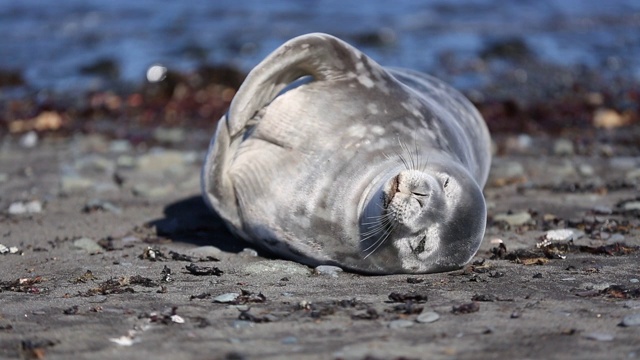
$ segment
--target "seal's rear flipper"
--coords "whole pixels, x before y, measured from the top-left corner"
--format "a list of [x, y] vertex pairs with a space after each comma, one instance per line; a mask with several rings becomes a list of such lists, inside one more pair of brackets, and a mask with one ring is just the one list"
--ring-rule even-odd
[[[359, 51], [348, 44], [332, 36], [326, 34], [316, 33], [300, 36], [289, 41], [277, 49], [251, 71], [233, 99], [229, 110], [228, 119], [229, 134], [232, 139], [238, 136], [258, 112], [267, 105], [284, 89], [292, 82], [304, 76], [311, 76], [315, 81], [338, 80], [350, 75], [355, 76], [362, 67], [362, 62], [366, 57]], [[371, 60], [373, 66], [380, 67]]]

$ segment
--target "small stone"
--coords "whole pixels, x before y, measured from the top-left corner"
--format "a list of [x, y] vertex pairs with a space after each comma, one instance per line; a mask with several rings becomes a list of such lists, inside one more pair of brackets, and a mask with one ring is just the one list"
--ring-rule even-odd
[[156, 186], [152, 186], [148, 184], [143, 183], [139, 183], [133, 187], [133, 191], [134, 195], [139, 196], [145, 198], [161, 198], [169, 196], [175, 192], [175, 188], [172, 184], [168, 184]]
[[175, 144], [184, 143], [186, 135], [183, 128], [172, 128], [158, 127], [153, 131], [153, 135], [154, 139], [162, 143]]
[[495, 185], [500, 186], [505, 185], [510, 183], [519, 182], [526, 178], [525, 171], [523, 166], [520, 162], [512, 161], [501, 161], [500, 160], [492, 162], [491, 167], [490, 174], [490, 178], [489, 182]]
[[528, 222], [532, 219], [531, 215], [527, 211], [510, 214], [505, 213], [501, 214], [494, 215], [494, 221], [503, 221], [507, 223], [511, 226], [517, 226], [522, 225]]
[[640, 300], [629, 300], [624, 303], [624, 307], [626, 308], [633, 309], [640, 309]]
[[28, 149], [37, 146], [39, 138], [38, 139], [38, 134], [34, 131], [29, 131], [20, 138], [19, 142], [21, 146]]
[[178, 315], [173, 315], [172, 314], [170, 318], [172, 322], [176, 323], [181, 324], [185, 323], [185, 319]]
[[116, 160], [116, 164], [118, 167], [125, 168], [133, 168], [136, 164], [136, 160], [134, 157], [127, 155], [120, 155]]
[[214, 246], [200, 246], [202, 247], [198, 247], [188, 250], [187, 252], [191, 255], [196, 257], [205, 258], [211, 257], [215, 258], [219, 258], [221, 256], [222, 252], [220, 249]]
[[592, 208], [592, 211], [597, 215], [609, 215], [613, 213], [613, 211], [610, 207], [599, 205], [601, 206], [596, 206]]
[[589, 177], [594, 175], [595, 174], [595, 170], [594, 169], [591, 165], [585, 164], [581, 164], [578, 166], [578, 170], [579, 174], [585, 177]]
[[307, 267], [291, 261], [281, 260], [265, 260], [263, 261], [259, 261], [249, 264], [244, 268], [244, 272], [250, 275], [256, 275], [273, 274], [282, 277], [282, 275], [309, 275], [311, 270]]
[[560, 229], [547, 231], [545, 234], [545, 239], [552, 241], [564, 241], [575, 240], [583, 236], [584, 233], [576, 229], [566, 228], [568, 229]]
[[640, 179], [640, 168], [632, 170], [631, 170], [626, 173], [625, 177], [630, 180], [636, 179]]
[[0, 254], [4, 254], [9, 253], [9, 248], [3, 244], [0, 244]]
[[241, 295], [238, 293], [225, 293], [214, 298], [213, 301], [215, 303], [228, 303], [233, 302]]
[[71, 193], [86, 190], [92, 187], [94, 183], [92, 180], [75, 174], [66, 175], [62, 176], [61, 181], [61, 189], [63, 193]]
[[625, 117], [621, 116], [618, 112], [612, 109], [602, 108], [597, 110], [596, 110], [593, 116], [593, 126], [600, 128], [614, 128], [619, 127], [625, 125], [628, 121]]
[[114, 214], [118, 215], [122, 213], [121, 209], [110, 202], [98, 199], [91, 199], [86, 203], [84, 208], [84, 212], [90, 212], [96, 210], [102, 210], [110, 212]]
[[640, 201], [631, 201], [633, 202], [628, 202], [623, 205], [623, 210], [625, 211], [629, 211], [640, 210]]
[[253, 322], [245, 320], [234, 320], [232, 324], [232, 327], [235, 329], [239, 329], [250, 328], [255, 326]]
[[422, 312], [415, 320], [419, 323], [431, 323], [436, 321], [439, 320], [440, 316], [438, 313], [432, 311], [428, 311], [426, 312]]
[[298, 343], [298, 338], [294, 336], [287, 336], [281, 340], [281, 343], [285, 345], [290, 345]]
[[573, 142], [567, 139], [559, 139], [555, 141], [553, 149], [554, 154], [560, 156], [573, 155], [574, 153], [574, 147]]
[[185, 159], [185, 154], [179, 151], [161, 150], [157, 150], [140, 156], [137, 161], [137, 167], [140, 171], [148, 173], [153, 173], [155, 174], [165, 172], [181, 173], [184, 171]]
[[8, 181], [9, 177], [9, 175], [5, 173], [1, 173], [0, 171], [0, 183], [4, 183], [4, 182]]
[[93, 253], [102, 252], [103, 249], [97, 242], [92, 239], [85, 237], [78, 239], [73, 242], [73, 247], [74, 247], [78, 249], [83, 250], [89, 253]]
[[640, 326], [640, 313], [635, 313], [637, 314], [633, 314], [625, 316], [622, 321], [620, 325], [625, 327]]
[[113, 153], [122, 153], [129, 152], [132, 150], [132, 146], [130, 142], [126, 140], [114, 140], [110, 142], [109, 147], [109, 151]]
[[42, 210], [42, 205], [40, 201], [35, 200], [27, 202], [15, 202], [10, 205], [8, 210], [9, 214], [14, 215], [31, 214], [36, 213], [40, 213]]
[[339, 275], [339, 273], [343, 272], [343, 269], [339, 267], [335, 266], [325, 265], [320, 265], [315, 268], [315, 272], [320, 275], [328, 276], [337, 278]]
[[587, 333], [583, 334], [583, 337], [587, 339], [599, 341], [611, 341], [614, 339], [614, 335], [609, 333], [595, 332], [589, 332], [591, 333]]
[[258, 255], [257, 251], [253, 249], [249, 248], [244, 248], [239, 254], [239, 255], [249, 257], [257, 257]]
[[413, 321], [405, 320], [399, 319], [401, 320], [397, 320], [391, 321], [387, 326], [391, 329], [398, 329], [411, 327], [415, 324], [414, 323]]
[[636, 278], [633, 278], [629, 280], [631, 283], [639, 283], [640, 281], [640, 280]]

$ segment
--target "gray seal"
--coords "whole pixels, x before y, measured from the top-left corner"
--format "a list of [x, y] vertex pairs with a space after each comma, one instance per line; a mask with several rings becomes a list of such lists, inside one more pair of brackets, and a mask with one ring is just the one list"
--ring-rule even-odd
[[438, 79], [415, 71], [383, 67], [347, 43], [327, 34], [308, 34], [290, 40], [277, 49], [251, 71], [232, 101], [228, 113], [220, 120], [210, 145], [202, 173], [202, 188], [205, 201], [220, 216], [235, 235], [283, 257], [313, 266], [328, 264], [359, 272], [377, 274], [442, 272], [460, 268], [471, 260], [482, 242], [486, 221], [486, 208], [482, 190], [487, 178], [491, 159], [489, 133], [481, 115], [465, 97]]

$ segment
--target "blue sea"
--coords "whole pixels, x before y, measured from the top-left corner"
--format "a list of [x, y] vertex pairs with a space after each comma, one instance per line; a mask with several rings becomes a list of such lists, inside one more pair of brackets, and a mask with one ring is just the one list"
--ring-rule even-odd
[[413, 0], [373, 1], [339, 0], [285, 0], [281, 1], [243, 0], [200, 0], [178, 1], [148, 0], [67, 0], [63, 1], [25, 0], [16, 1], [0, 0], [0, 69], [18, 70], [33, 89], [72, 90], [104, 86], [105, 82], [114, 80], [82, 70], [104, 60], [116, 67], [117, 81], [136, 83], [144, 81], [148, 67], [157, 63], [178, 71], [188, 71], [204, 64], [231, 64], [246, 72], [281, 43], [292, 37], [309, 32], [327, 32], [340, 37], [355, 45], [382, 64], [408, 67], [437, 74], [443, 59], [454, 59], [457, 63], [473, 62], [490, 43], [507, 39], [520, 39], [540, 61], [566, 66], [585, 66], [620, 71], [631, 79], [640, 80], [640, 1], [634, 0], [516, 0], [512, 1], [484, 0], [423, 1]]

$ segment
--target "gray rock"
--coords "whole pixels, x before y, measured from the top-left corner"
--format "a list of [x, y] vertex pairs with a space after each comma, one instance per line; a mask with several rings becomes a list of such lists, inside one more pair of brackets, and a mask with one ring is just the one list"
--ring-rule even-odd
[[212, 301], [216, 303], [229, 303], [234, 301], [241, 295], [238, 293], [226, 293], [218, 296], [213, 299]]
[[388, 326], [391, 329], [398, 329], [411, 327], [415, 324], [413, 321], [398, 319], [400, 320], [394, 320], [389, 323]]
[[185, 132], [183, 128], [171, 128], [159, 127], [154, 130], [153, 135], [154, 139], [160, 142], [171, 144], [179, 144], [184, 142], [186, 137]]
[[629, 280], [631, 283], [639, 283], [640, 281], [640, 280], [636, 278], [633, 278]]
[[339, 267], [335, 266], [327, 265], [322, 265], [318, 266], [314, 269], [317, 274], [326, 276], [335, 277], [337, 278], [339, 275], [339, 273], [343, 272], [343, 269]]
[[197, 257], [205, 258], [210, 256], [211, 257], [218, 258], [221, 256], [222, 252], [220, 249], [214, 246], [200, 246], [202, 247], [197, 247], [189, 250], [186, 252], [190, 255]]
[[8, 181], [9, 177], [9, 175], [5, 173], [0, 172], [0, 183], [2, 183]]
[[640, 309], [640, 300], [629, 300], [624, 303], [624, 307], [626, 308], [633, 309]]
[[185, 155], [183, 152], [168, 150], [158, 150], [139, 156], [137, 162], [137, 169], [146, 173], [161, 173], [165, 172], [180, 173], [184, 172], [185, 159]]
[[124, 153], [129, 152], [132, 150], [132, 146], [130, 142], [127, 140], [114, 140], [109, 143], [109, 151], [113, 153]]
[[309, 275], [311, 271], [308, 267], [294, 262], [282, 260], [265, 260], [263, 261], [259, 261], [249, 264], [244, 267], [244, 272], [250, 275], [259, 275], [269, 273], [280, 276], [283, 275]]
[[599, 341], [611, 341], [614, 339], [614, 335], [609, 333], [597, 332], [592, 332], [588, 333], [584, 333], [582, 336], [587, 339]]
[[257, 257], [258, 255], [257, 251], [253, 249], [249, 248], [245, 248], [238, 254], [245, 257]]
[[166, 184], [155, 186], [149, 184], [143, 183], [139, 183], [134, 186], [132, 190], [134, 195], [139, 196], [145, 198], [161, 198], [169, 196], [175, 192], [175, 187], [171, 184]]
[[554, 154], [560, 156], [573, 155], [574, 153], [574, 147], [573, 142], [567, 139], [559, 139], [554, 142], [553, 150]]
[[575, 240], [580, 238], [584, 236], [584, 232], [576, 229], [566, 228], [568, 229], [558, 229], [547, 231], [545, 234], [545, 239], [552, 241], [562, 241]]
[[640, 179], [640, 168], [632, 170], [631, 170], [627, 172], [625, 176], [626, 178], [631, 180], [636, 179]]
[[640, 210], [640, 201], [631, 201], [633, 202], [628, 202], [623, 205], [623, 210], [626, 211]]
[[591, 165], [587, 164], [582, 164], [578, 165], [578, 170], [579, 174], [585, 177], [590, 177], [594, 175], [595, 174], [595, 170], [594, 169]]
[[30, 131], [25, 134], [21, 136], [19, 141], [20, 145], [21, 146], [25, 148], [33, 148], [37, 146], [39, 139], [38, 134], [34, 131]]
[[42, 212], [42, 205], [40, 201], [35, 200], [27, 202], [15, 202], [11, 204], [8, 209], [8, 213], [12, 215], [33, 214]]
[[298, 338], [294, 336], [288, 336], [284, 338], [281, 341], [282, 344], [289, 345], [298, 343]]
[[88, 210], [97, 209], [107, 211], [112, 213], [118, 215], [122, 213], [122, 210], [118, 207], [111, 203], [110, 202], [98, 199], [90, 199], [85, 205], [85, 209], [90, 209]]
[[423, 312], [415, 319], [419, 323], [431, 323], [436, 321], [439, 320], [440, 316], [438, 313], [431, 311], [425, 311], [427, 312]]
[[622, 321], [620, 325], [627, 327], [638, 326], [640, 326], [640, 313], [635, 313], [637, 314], [633, 314], [625, 316]]
[[90, 238], [84, 237], [73, 241], [73, 247], [77, 249], [83, 250], [89, 253], [93, 253], [102, 252], [103, 248], [95, 241]]
[[70, 174], [68, 175], [63, 175], [61, 179], [61, 191], [64, 193], [70, 193], [87, 190], [87, 189], [91, 188], [94, 184], [93, 180], [80, 176], [76, 174]]
[[491, 183], [506, 182], [517, 179], [525, 177], [525, 170], [523, 166], [520, 162], [512, 161], [505, 161], [496, 159], [491, 163], [490, 177], [489, 182]]
[[494, 221], [503, 221], [507, 223], [512, 226], [517, 226], [522, 225], [528, 222], [532, 219], [531, 215], [527, 211], [510, 214], [505, 213], [494, 215]]

